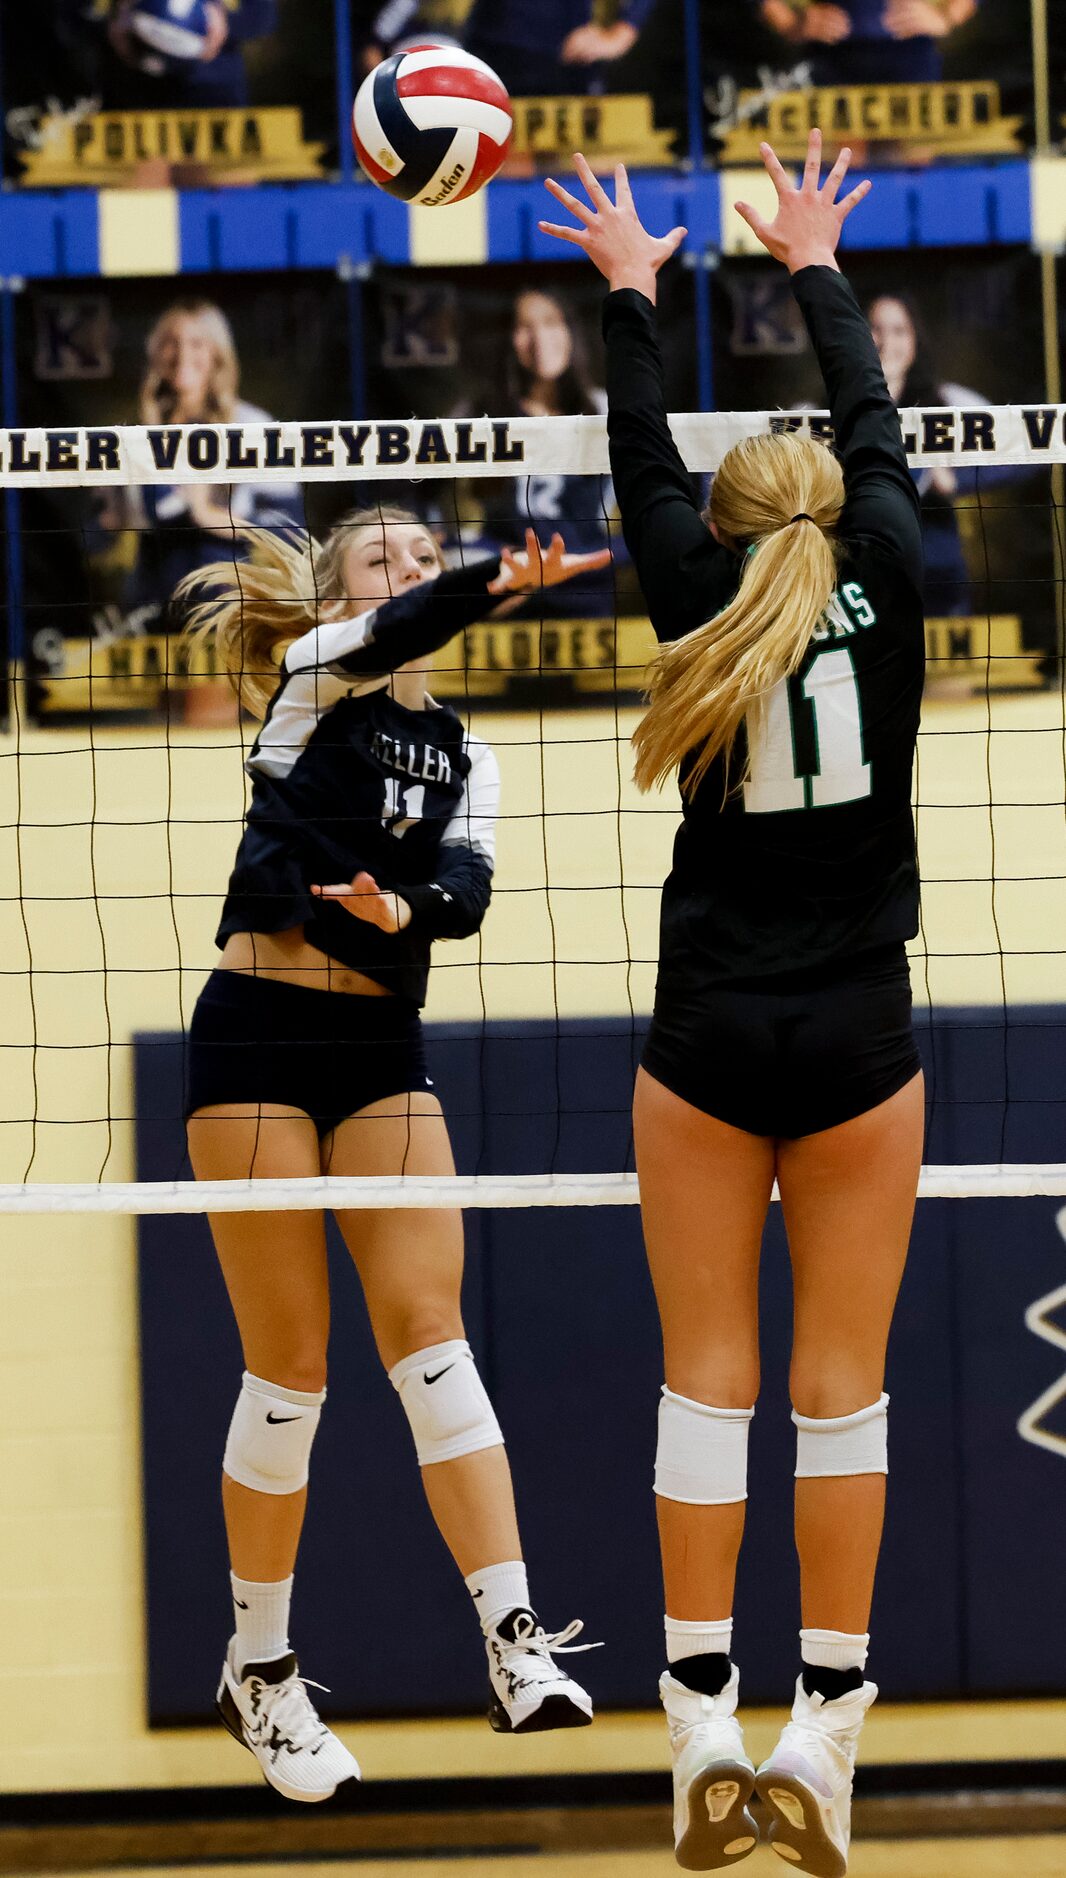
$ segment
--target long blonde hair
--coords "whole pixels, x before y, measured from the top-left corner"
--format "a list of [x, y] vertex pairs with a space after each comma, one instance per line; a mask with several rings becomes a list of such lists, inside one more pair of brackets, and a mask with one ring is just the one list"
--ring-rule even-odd
[[140, 422], [153, 425], [167, 423], [173, 419], [176, 403], [157, 358], [159, 347], [173, 321], [179, 318], [194, 320], [212, 345], [214, 356], [202, 410], [198, 415], [201, 422], [228, 422], [235, 414], [239, 381], [239, 362], [230, 324], [218, 306], [204, 298], [190, 297], [173, 302], [157, 319], [146, 340], [147, 368], [141, 385], [139, 399]]
[[[344, 556], [356, 537], [367, 530], [378, 530], [384, 539], [386, 525], [393, 523], [421, 526], [421, 518], [403, 507], [377, 505], [351, 512], [337, 522], [321, 545], [309, 536], [246, 527], [234, 529], [234, 536], [249, 543], [247, 560], [217, 562], [191, 572], [176, 586], [174, 598], [179, 603], [196, 600], [187, 618], [183, 634], [196, 647], [212, 641], [217, 659], [246, 710], [263, 717], [277, 686], [278, 671], [287, 646], [323, 621], [323, 609], [347, 601], [343, 573]], [[442, 569], [445, 564], [442, 551], [427, 528]]]
[[837, 554], [831, 535], [843, 508], [844, 486], [840, 465], [824, 445], [786, 433], [744, 439], [727, 453], [714, 479], [708, 517], [725, 541], [747, 549], [737, 595], [716, 617], [679, 640], [662, 646], [651, 666], [648, 681], [649, 707], [634, 734], [637, 786], [644, 791], [664, 782], [691, 752], [695, 757], [685, 774], [682, 791], [690, 798], [717, 757], [728, 763], [746, 712], [759, 706], [780, 680], [796, 671], [836, 584]]

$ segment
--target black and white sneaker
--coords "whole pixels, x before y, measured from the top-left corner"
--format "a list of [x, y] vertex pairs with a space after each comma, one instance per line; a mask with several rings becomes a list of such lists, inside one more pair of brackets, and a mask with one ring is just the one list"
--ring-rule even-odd
[[490, 1680], [490, 1704], [487, 1718], [496, 1732], [535, 1732], [590, 1725], [594, 1716], [591, 1697], [553, 1661], [553, 1653], [595, 1648], [599, 1645], [574, 1645], [572, 1641], [584, 1628], [578, 1619], [557, 1634], [547, 1635], [531, 1610], [518, 1608], [495, 1624], [486, 1639]]
[[254, 1755], [268, 1783], [284, 1796], [298, 1802], [321, 1802], [331, 1797], [339, 1785], [350, 1779], [361, 1779], [359, 1764], [317, 1714], [292, 1653], [265, 1664], [247, 1664], [239, 1681], [235, 1672], [234, 1647], [232, 1641], [223, 1666], [216, 1704], [223, 1723], [236, 1740]]

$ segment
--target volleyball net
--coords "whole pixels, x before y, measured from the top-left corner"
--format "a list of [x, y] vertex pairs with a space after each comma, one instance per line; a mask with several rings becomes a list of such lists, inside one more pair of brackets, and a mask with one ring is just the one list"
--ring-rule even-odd
[[[0, 1004], [0, 1210], [150, 1213], [285, 1207], [629, 1205], [637, 1200], [627, 1103], [653, 996], [659, 895], [678, 818], [676, 794], [637, 795], [629, 745], [653, 641], [613, 505], [604, 420], [588, 417], [1, 431], [9, 717], [0, 752], [4, 870]], [[611, 545], [613, 565], [476, 624], [437, 657], [432, 685], [497, 752], [503, 781], [494, 901], [476, 938], [436, 946], [427, 1008], [434, 1072], [463, 1170], [454, 1183], [419, 1180], [192, 1183], [182, 1162], [182, 1039], [199, 989], [215, 961], [214, 933], [248, 798], [243, 764], [255, 735], [203, 648], [191, 652], [171, 597], [179, 575], [210, 559], [242, 558], [248, 529], [321, 539], [347, 510], [400, 506], [428, 522], [453, 565], [557, 529], [576, 552]], [[911, 964], [934, 1123], [922, 1193], [952, 1197], [1066, 1193], [1066, 679], [1063, 661], [1066, 407], [901, 412], [926, 519], [929, 682], [914, 785], [924, 902]], [[671, 425], [698, 488], [737, 439], [775, 426], [830, 437], [824, 413], [743, 413], [675, 416]], [[167, 1143], [169, 1179], [154, 1178], [146, 1140]]]

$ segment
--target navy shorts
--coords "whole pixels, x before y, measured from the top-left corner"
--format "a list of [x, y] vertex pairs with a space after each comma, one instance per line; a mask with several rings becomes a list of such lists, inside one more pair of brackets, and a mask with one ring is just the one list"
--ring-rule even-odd
[[899, 943], [861, 954], [851, 961], [767, 979], [713, 984], [697, 999], [659, 988], [642, 1062], [644, 1069], [672, 1092], [705, 1113], [750, 1134], [792, 1140], [839, 1125], [886, 1101], [919, 1073], [921, 1062], [913, 1034], [910, 977], [905, 947]]
[[417, 1006], [396, 996], [378, 997], [318, 990], [226, 969], [213, 971], [198, 999], [187, 1036], [185, 1118], [201, 1108], [224, 1104], [276, 1104], [303, 1110], [315, 1121], [320, 1137], [329, 1133], [341, 1120], [386, 1097], [433, 1088], [427, 1073], [421, 1022]]

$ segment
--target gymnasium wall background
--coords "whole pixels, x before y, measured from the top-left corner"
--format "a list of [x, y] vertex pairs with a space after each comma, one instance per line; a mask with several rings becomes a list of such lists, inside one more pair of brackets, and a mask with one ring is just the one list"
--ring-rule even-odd
[[[7, 1790], [241, 1780], [245, 1769], [212, 1734], [147, 1729], [135, 1222], [125, 1219], [8, 1219], [0, 1277], [6, 1358], [0, 1377], [3, 1502], [0, 1508], [0, 1610], [8, 1645], [0, 1686], [23, 1720], [1, 1774]], [[210, 954], [215, 893], [228, 868], [242, 793], [237, 753], [224, 733], [173, 732], [167, 746], [134, 732], [98, 732], [93, 749], [64, 754], [54, 733], [21, 730], [22, 823], [38, 827], [32, 844], [16, 835], [15, 738], [5, 739], [0, 767], [7, 879], [21, 881], [32, 948], [37, 1035], [37, 1061], [40, 1110], [57, 1118], [36, 1130], [16, 1119], [33, 1112], [29, 1051], [6, 1046], [3, 1090], [5, 1165], [16, 1178], [30, 1162], [34, 1179], [94, 1179], [105, 1163], [108, 1178], [134, 1177], [132, 1127], [82, 1119], [107, 1113], [107, 1057], [116, 1114], [132, 1115], [131, 1035], [175, 1029], [179, 1021], [178, 954], [195, 963], [183, 988], [186, 1012]], [[640, 801], [620, 773], [615, 734], [628, 735], [634, 715], [609, 711], [535, 719], [479, 714], [479, 729], [498, 748], [505, 782], [499, 893], [482, 939], [453, 947], [434, 980], [430, 1017], [478, 1022], [483, 1014], [526, 1018], [599, 1014], [622, 1018], [650, 1007], [656, 892], [666, 866], [674, 808], [668, 801]], [[1008, 997], [1019, 1005], [1063, 1003], [1059, 949], [1066, 913], [1059, 699], [1040, 691], [993, 704], [993, 817], [987, 812], [985, 704], [971, 699], [933, 704], [927, 712], [921, 783], [930, 802], [952, 805], [923, 815], [920, 832], [926, 874], [951, 880], [925, 895], [930, 984], [937, 1003], [1001, 1007], [1002, 992], [989, 880], [993, 837], [1001, 876], [995, 911], [1008, 960]], [[26, 1046], [32, 1033], [19, 907], [5, 901], [0, 1032], [7, 1046]], [[496, 1747], [474, 1721], [433, 1727], [431, 1755], [437, 1771], [496, 1765]], [[565, 1764], [644, 1763], [644, 1729], [607, 1717]], [[583, 813], [547, 823], [555, 946], [561, 967], [511, 962], [552, 956], [539, 809], [571, 811], [580, 801]], [[1044, 1756], [1063, 1750], [1061, 1714], [1038, 1702], [1028, 1715]], [[399, 1767], [394, 1728], [377, 1725], [374, 1760], [380, 1774]], [[616, 881], [619, 830], [628, 889], [587, 892], [589, 883]], [[68, 823], [94, 803], [98, 822], [92, 844]], [[73, 976], [100, 966], [106, 944], [111, 1052], [99, 976]], [[102, 942], [93, 887], [99, 895], [152, 895], [131, 918], [130, 901], [102, 899]], [[522, 1746], [522, 1766], [535, 1766], [551, 1749]], [[1041, 1232], [1050, 1232], [1052, 1208], [1031, 1202]], [[966, 1739], [982, 1752], [980, 1713], [973, 1714]], [[1050, 1497], [1063, 1462], [1046, 1456]], [[170, 887], [178, 898], [178, 939], [171, 923]], [[155, 821], [130, 837], [129, 820]], [[1047, 876], [1044, 888], [1009, 884]], [[540, 728], [546, 749], [542, 797]], [[915, 971], [919, 1000], [927, 968]]]
[[[350, 151], [322, 97], [332, 52], [303, 31], [308, 8], [280, 0], [277, 35], [248, 53], [249, 101], [259, 113], [273, 169], [232, 159], [142, 162], [135, 129], [107, 138], [118, 94], [105, 91], [91, 138], [41, 135], [46, 91], [73, 117], [86, 89], [86, 46], [59, 46], [37, 12], [4, 18], [5, 176], [18, 186], [0, 199], [6, 270], [53, 275], [20, 297], [3, 344], [7, 422], [133, 418], [149, 325], [179, 291], [220, 303], [235, 327], [247, 398], [286, 416], [341, 415], [365, 396], [378, 415], [438, 412], [477, 391], [457, 337], [486, 325], [501, 355], [518, 286], [562, 287], [594, 358], [596, 289], [560, 268], [391, 271], [356, 293], [348, 247], [359, 257]], [[92, 610], [123, 606], [130, 545], [67, 509], [75, 545], [37, 542], [34, 597], [48, 638], [33, 646], [0, 749], [0, 851], [3, 855], [0, 1118], [3, 1177], [63, 1180], [134, 1177], [134, 1035], [175, 1034], [212, 959], [213, 919], [244, 802], [236, 732], [193, 728], [163, 710], [153, 668], [105, 664], [104, 692], [134, 715], [120, 722], [104, 709], [85, 650]], [[130, 1219], [6, 1218], [0, 1273], [0, 1633], [0, 1699], [20, 1726], [0, 1765], [0, 1791], [243, 1783], [251, 1775], [216, 1729], [149, 1727], [136, 1224]], [[919, 774], [926, 911], [914, 961], [917, 1002], [988, 1015], [990, 1048], [975, 1063], [995, 1091], [980, 1124], [985, 1144], [999, 1139], [1002, 1017], [1058, 1023], [1066, 1007], [1061, 948], [1066, 915], [1062, 693], [1041, 688], [1040, 659], [1055, 641], [1045, 491], [1008, 483], [959, 516], [977, 617], [998, 623], [968, 640], [949, 612], [930, 643], [941, 668], [927, 708]], [[491, 696], [477, 704], [477, 728], [500, 752], [505, 795], [497, 899], [481, 940], [448, 949], [434, 977], [429, 1017], [443, 1024], [608, 1018], [620, 1035], [651, 1006], [657, 890], [668, 863], [674, 801], [638, 801], [627, 779], [632, 702], [518, 712]], [[1000, 167], [951, 169], [947, 194], [935, 195], [928, 125], [871, 144], [894, 234], [854, 261], [864, 294], [914, 298], [939, 376], [993, 400], [1059, 394], [1055, 267], [1021, 249], [924, 254], [895, 246], [966, 228], [1003, 243], [1004, 171], [1025, 171], [1025, 229], [1050, 247], [1066, 229], [1062, 163], [1009, 161], [1033, 142], [1061, 147], [1066, 68], [1056, 20], [1043, 125], [1030, 57], [1028, 6], [1004, 0], [947, 42], [943, 78], [964, 104], [958, 125], [992, 124], [984, 146], [942, 145], [940, 159], [988, 156]], [[686, 75], [674, 21], [661, 1], [654, 26], [596, 119], [596, 135], [613, 135], [628, 85], [640, 107], [617, 154], [664, 172], [700, 141], [727, 161], [750, 162], [739, 100], [777, 48], [737, 35], [733, 0], [686, 5], [704, 27], [702, 63]], [[679, 277], [668, 312], [674, 405], [810, 401], [813, 392], [788, 306], [763, 263], [733, 262], [710, 291], [701, 267]], [[376, 1777], [409, 1771], [415, 1728], [427, 1773], [659, 1767], [659, 1716], [608, 1714], [561, 1750], [549, 1736], [502, 1744], [476, 1719], [368, 1723], [348, 1732]], [[950, 1741], [960, 1759], [1066, 1756], [1062, 1705], [1031, 1695], [1013, 1708], [975, 1703], [951, 1710]], [[981, 1225], [985, 1270], [1003, 1253], [1002, 1336], [1013, 1349], [1031, 1293], [1015, 1281], [1034, 1251], [1054, 1293], [1066, 1248], [1050, 1202], [1020, 1206]], [[943, 1758], [948, 1715], [934, 1702], [877, 1711], [869, 1726], [870, 1759]], [[1026, 1109], [1052, 1127], [1062, 1112], [1062, 1049], [1027, 1056], [1014, 1089], [1012, 1157], [1025, 1158]], [[441, 228], [386, 222], [392, 260], [444, 259]], [[1060, 1508], [1063, 1456], [1017, 1443], [1018, 1468]], [[1062, 1544], [1048, 1524], [1030, 1533], [1032, 1581], [1056, 1597]], [[255, 191], [248, 216], [220, 208], [214, 185], [302, 177], [306, 193]], [[559, 162], [534, 99], [521, 116], [530, 173]], [[710, 313], [717, 382], [685, 342], [678, 335]], [[1028, 1337], [1035, 1390], [1054, 1383], [1059, 1353]], [[275, 247], [273, 282], [214, 270], [262, 262], [268, 224]], [[194, 279], [97, 279], [97, 271], [167, 273], [195, 265]], [[378, 356], [358, 371], [356, 301]], [[461, 26], [467, 0], [434, 0], [439, 21]], [[1001, 556], [991, 590], [979, 574], [983, 540]], [[489, 251], [497, 222], [462, 233]], [[358, 29], [368, 12], [358, 1], [337, 15]], [[118, 192], [147, 183], [158, 193], [123, 204]], [[339, 167], [338, 194], [312, 180]]]

